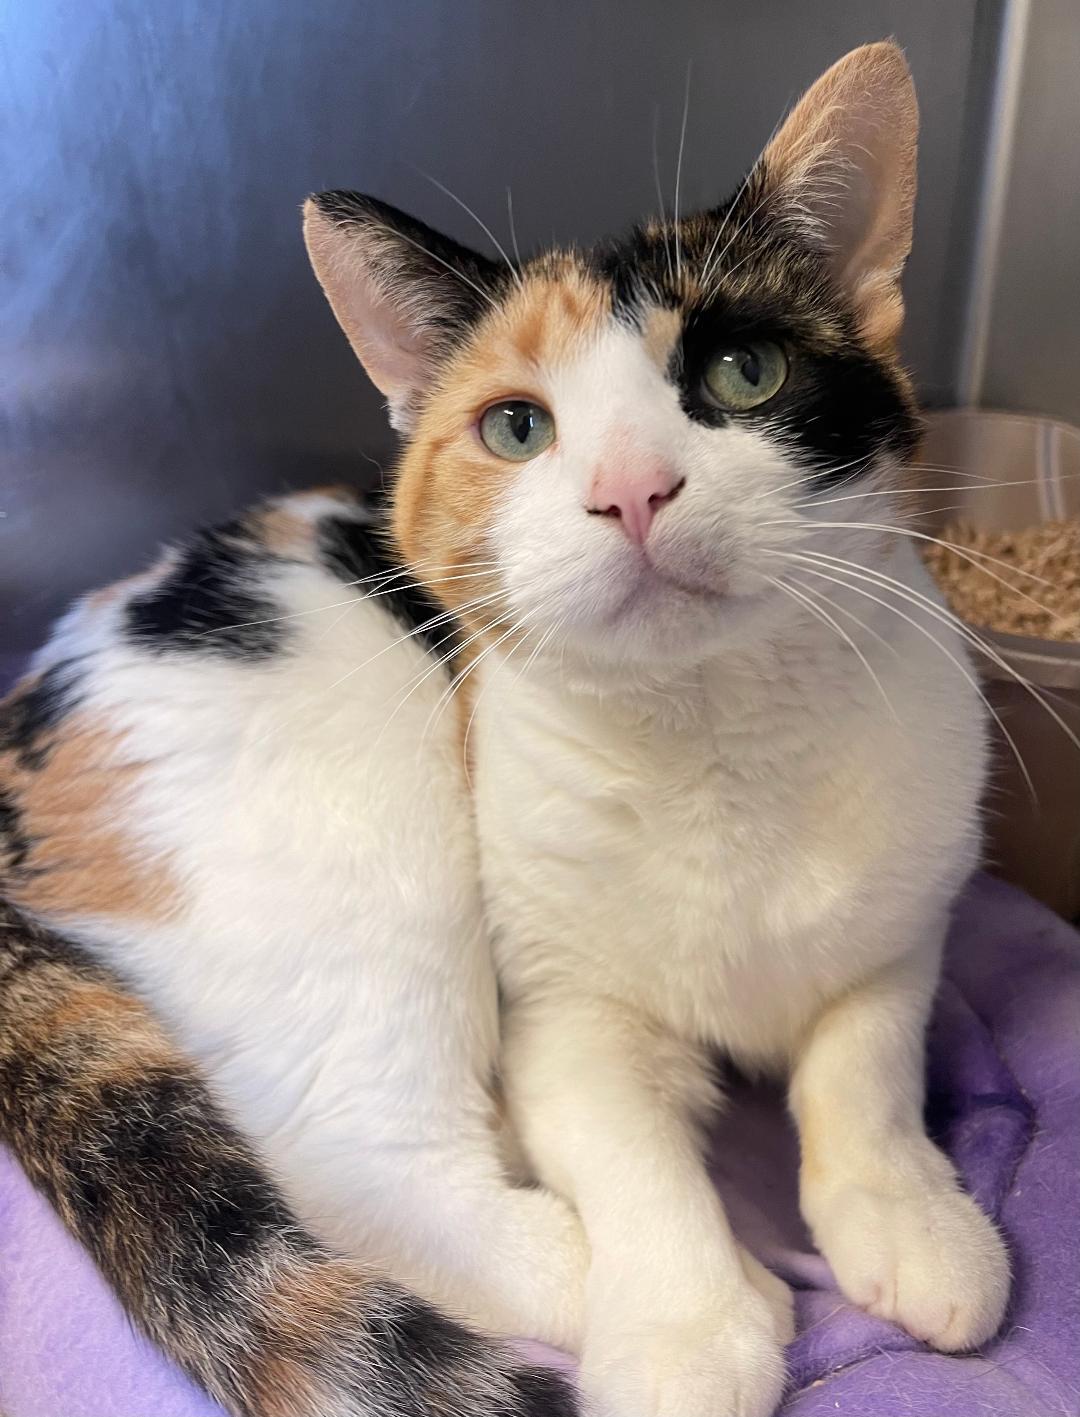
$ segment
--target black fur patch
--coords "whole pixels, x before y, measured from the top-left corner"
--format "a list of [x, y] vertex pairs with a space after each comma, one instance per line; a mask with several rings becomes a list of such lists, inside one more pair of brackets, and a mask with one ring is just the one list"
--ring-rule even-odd
[[[812, 491], [850, 480], [872, 467], [875, 456], [887, 451], [902, 460], [913, 454], [920, 427], [912, 400], [893, 366], [863, 346], [851, 306], [830, 279], [824, 253], [801, 237], [786, 208], [756, 178], [731, 201], [674, 225], [635, 229], [628, 238], [598, 246], [588, 258], [592, 270], [610, 285], [615, 318], [639, 327], [649, 307], [674, 308], [682, 314], [683, 332], [669, 371], [687, 417], [714, 428], [740, 423], [760, 426], [807, 466], [807, 485]], [[774, 397], [755, 409], [737, 413], [721, 410], [701, 391], [705, 364], [718, 349], [755, 339], [775, 340], [789, 356], [789, 378]], [[680, 266], [689, 280], [685, 291], [678, 284]]]
[[410, 1296], [404, 1302], [398, 1301], [376, 1317], [372, 1325], [372, 1331], [390, 1364], [403, 1363], [410, 1354], [415, 1355], [422, 1367], [435, 1371], [442, 1365], [464, 1356], [460, 1339], [460, 1326], [421, 1299]]
[[[428, 1374], [437, 1382], [439, 1373], [463, 1370], [465, 1365], [483, 1366], [484, 1342], [476, 1335], [463, 1336], [461, 1326], [421, 1299], [409, 1296], [402, 1303], [400, 1295], [368, 1321], [382, 1361], [392, 1372]], [[521, 1368], [507, 1372], [510, 1391], [504, 1400], [494, 1399], [495, 1405], [485, 1408], [485, 1417], [576, 1417], [579, 1408], [571, 1387], [561, 1375], [545, 1369]], [[416, 1417], [422, 1417], [430, 1410], [423, 1389], [417, 1384]]]
[[33, 844], [23, 827], [21, 813], [15, 797], [0, 785], [0, 875], [7, 873], [14, 875], [20, 874], [25, 866]]
[[14, 752], [19, 766], [36, 771], [47, 761], [52, 745], [52, 731], [79, 702], [80, 672], [77, 659], [66, 659], [52, 666], [36, 680], [14, 690], [0, 705], [0, 751]]
[[[7, 978], [9, 973], [37, 968], [42, 965], [61, 967], [88, 979], [106, 981], [110, 976], [79, 948], [51, 932], [30, 922], [17, 908], [0, 896], [0, 976]], [[0, 992], [0, 1010], [3, 1005], [3, 994]]]
[[[919, 427], [908, 398], [890, 368], [861, 349], [854, 334], [838, 348], [818, 338], [810, 321], [795, 319], [775, 303], [744, 298], [737, 302], [720, 297], [705, 307], [691, 310], [685, 322], [675, 373], [683, 409], [694, 420], [715, 428], [737, 423], [762, 425], [809, 466], [809, 484], [815, 491], [855, 477], [886, 449], [904, 460], [914, 451]], [[778, 392], [761, 406], [743, 413], [725, 412], [709, 400], [703, 390], [706, 363], [719, 348], [759, 340], [774, 341], [785, 350], [789, 362], [788, 377]]]
[[414, 631], [427, 648], [443, 658], [452, 653], [455, 637], [453, 621], [442, 617], [435, 626], [427, 623], [443, 615], [443, 609], [410, 573], [376, 582], [370, 578], [397, 569], [394, 560], [388, 555], [377, 527], [354, 518], [330, 516], [321, 520], [318, 526], [318, 542], [320, 558], [330, 571], [347, 585], [356, 585], [358, 595], [378, 593], [372, 604], [383, 607], [405, 630]]
[[599, 243], [584, 257], [589, 269], [610, 287], [612, 295], [612, 310], [616, 319], [633, 326], [639, 325], [643, 309], [649, 305], [677, 309], [682, 302], [672, 282], [675, 257], [674, 236], [668, 227], [664, 236], [637, 225], [626, 237]]
[[569, 1385], [559, 1374], [546, 1369], [535, 1368], [520, 1370], [511, 1376], [515, 1391], [514, 1402], [492, 1417], [575, 1417], [579, 1410], [577, 1402]]
[[278, 1240], [292, 1228], [292, 1218], [273, 1185], [244, 1149], [231, 1145], [212, 1124], [207, 1112], [205, 1087], [186, 1073], [159, 1070], [129, 1082], [106, 1085], [93, 1097], [94, 1123], [89, 1146], [73, 1146], [68, 1162], [72, 1203], [82, 1227], [122, 1222], [124, 1210], [133, 1205], [142, 1213], [153, 1216], [161, 1247], [171, 1248], [170, 1284], [187, 1293], [201, 1292], [211, 1304], [224, 1276], [238, 1264], [249, 1261], [260, 1247]]
[[197, 532], [158, 585], [130, 602], [126, 610], [126, 634], [131, 641], [155, 653], [178, 653], [253, 661], [267, 659], [281, 652], [287, 642], [287, 623], [273, 620], [279, 608], [258, 586], [257, 570], [273, 558], [241, 521], [235, 521]]
[[419, 322], [445, 351], [460, 343], [513, 279], [507, 264], [495, 262], [445, 236], [389, 204], [363, 194], [341, 189], [315, 194], [312, 199], [322, 215], [339, 225], [353, 228], [358, 239], [369, 243], [367, 250], [372, 269], [389, 283], [399, 283], [403, 289], [423, 292], [423, 299], [414, 302]]

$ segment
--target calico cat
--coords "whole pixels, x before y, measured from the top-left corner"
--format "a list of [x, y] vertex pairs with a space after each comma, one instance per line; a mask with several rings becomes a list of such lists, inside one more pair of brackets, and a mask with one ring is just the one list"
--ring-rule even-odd
[[[278, 499], [167, 554], [155, 568], [77, 605], [7, 705], [3, 742], [4, 889], [14, 909], [3, 944], [0, 1128], [146, 1329], [236, 1413], [569, 1412], [570, 1394], [432, 1308], [577, 1350], [590, 1410], [607, 1417], [768, 1417], [781, 1395], [791, 1295], [735, 1242], [701, 1160], [700, 1126], [716, 1104], [712, 1052], [786, 1076], [802, 1149], [802, 1211], [847, 1297], [947, 1352], [979, 1345], [1000, 1323], [1009, 1287], [1005, 1247], [922, 1129], [923, 1036], [951, 900], [976, 861], [986, 738], [976, 683], [905, 535], [919, 419], [896, 352], [914, 195], [916, 103], [902, 54], [884, 43], [853, 51], [809, 90], [729, 203], [696, 215], [646, 224], [626, 240], [516, 263], [488, 261], [376, 200], [341, 191], [309, 199], [304, 223], [311, 260], [339, 321], [405, 437], [389, 518], [395, 561], [386, 561], [366, 510], [336, 492]], [[511, 1126], [499, 1124], [496, 1068]]]

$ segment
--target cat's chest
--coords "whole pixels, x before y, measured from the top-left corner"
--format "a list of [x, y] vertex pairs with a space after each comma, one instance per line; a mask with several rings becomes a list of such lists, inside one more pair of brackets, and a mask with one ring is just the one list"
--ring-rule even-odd
[[513, 790], [481, 803], [481, 829], [489, 887], [508, 907], [507, 968], [570, 970], [580, 983], [621, 994], [687, 1032], [712, 1038], [748, 1055], [774, 1053], [822, 998], [843, 986], [850, 960], [838, 960], [836, 936], [850, 929], [852, 903], [888, 842], [887, 806], [861, 783], [857, 792], [848, 788], [861, 772], [852, 753], [832, 754], [828, 764], [810, 747], [718, 744], [707, 726], [672, 736], [612, 733], [600, 744], [553, 738], [522, 749], [502, 768], [514, 778]]

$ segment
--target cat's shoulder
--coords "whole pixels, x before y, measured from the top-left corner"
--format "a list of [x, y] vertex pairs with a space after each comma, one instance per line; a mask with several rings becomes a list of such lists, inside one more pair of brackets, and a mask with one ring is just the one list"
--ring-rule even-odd
[[[327, 488], [264, 499], [231, 519], [199, 528], [179, 542], [166, 547], [146, 571], [84, 597], [58, 626], [55, 637], [66, 641], [86, 630], [93, 642], [102, 634], [145, 654], [259, 663], [287, 651], [291, 640], [288, 620], [290, 589], [299, 568], [332, 583], [363, 587], [369, 579], [383, 575], [394, 565], [382, 532], [381, 511], [347, 488]], [[78, 644], [65, 644], [65, 649], [78, 651]]]
[[[328, 487], [262, 499], [237, 516], [198, 528], [162, 548], [145, 569], [80, 597], [58, 621], [14, 695], [19, 696], [43, 680], [70, 680], [107, 651], [122, 652], [126, 658], [160, 658], [257, 664], [284, 654], [296, 645], [289, 618], [299, 588], [325, 582], [326, 599], [364, 593], [375, 584], [397, 587], [402, 580], [386, 533], [382, 502], [363, 496], [346, 487]], [[414, 622], [428, 607], [390, 593], [379, 602], [388, 613]]]
[[[161, 550], [144, 570], [80, 597], [59, 620], [21, 678], [0, 701], [0, 819], [12, 775], [40, 770], [92, 699], [112, 705], [144, 696], [158, 666], [179, 668], [188, 683], [201, 667], [216, 665], [257, 668], [303, 650], [299, 616], [306, 607], [362, 597], [371, 585], [398, 585], [379, 507], [346, 488], [328, 488], [264, 499], [227, 521], [205, 526]], [[406, 609], [389, 594], [372, 601], [378, 612], [403, 617]]]

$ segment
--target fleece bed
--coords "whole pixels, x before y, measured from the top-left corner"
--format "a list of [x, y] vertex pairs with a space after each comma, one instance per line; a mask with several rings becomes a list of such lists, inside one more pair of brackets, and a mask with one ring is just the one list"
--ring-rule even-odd
[[[929, 1046], [928, 1120], [933, 1133], [953, 1157], [968, 1188], [1000, 1223], [1012, 1249], [1015, 1278], [1010, 1311], [999, 1335], [979, 1353], [956, 1358], [937, 1355], [899, 1330], [846, 1305], [797, 1218], [796, 1147], [778, 1092], [733, 1082], [730, 1105], [712, 1140], [710, 1166], [737, 1229], [749, 1247], [796, 1288], [798, 1334], [789, 1351], [790, 1382], [782, 1413], [792, 1417], [1080, 1417], [1080, 936], [1054, 915], [1010, 887], [980, 876], [958, 901]], [[222, 1412], [134, 1332], [90, 1262], [29, 1185], [12, 1157], [0, 1148], [0, 1413], [13, 1417], [220, 1417]], [[529, 1343], [531, 1356], [563, 1365], [566, 1361]]]

